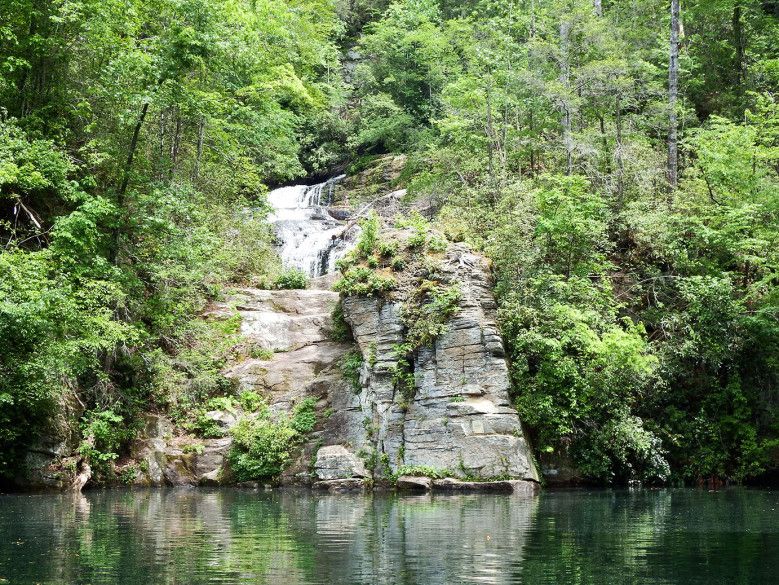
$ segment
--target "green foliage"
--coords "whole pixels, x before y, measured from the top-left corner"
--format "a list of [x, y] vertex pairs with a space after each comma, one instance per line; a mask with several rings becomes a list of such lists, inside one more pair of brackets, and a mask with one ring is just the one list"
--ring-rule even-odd
[[305, 435], [313, 430], [317, 422], [316, 409], [317, 400], [310, 397], [304, 399], [294, 407], [290, 424], [293, 429], [301, 435]]
[[[402, 224], [410, 233], [407, 250], [380, 238], [381, 222], [375, 214], [364, 220], [358, 249], [343, 260], [338, 291], [356, 295], [409, 295], [406, 312], [408, 335], [396, 384], [411, 389], [413, 352], [439, 335], [455, 309], [456, 293], [442, 278], [434, 257], [449, 245], [431, 227], [481, 250], [493, 260], [498, 301], [519, 405], [537, 449], [568, 452], [590, 477], [608, 480], [668, 477], [692, 481], [712, 476], [743, 480], [776, 468], [779, 236], [777, 12], [773, 2], [719, 0], [683, 2], [682, 79], [677, 111], [682, 139], [680, 187], [667, 187], [668, 77], [668, 11], [647, 0], [604, 2], [598, 15], [590, 0], [539, 0], [529, 3], [421, 0], [259, 0], [252, 2], [176, 1], [44, 2], [6, 2], [0, 34], [0, 476], [17, 476], [25, 451], [63, 417], [74, 394], [91, 413], [111, 412], [129, 422], [143, 409], [168, 411], [178, 422], [198, 425], [210, 399], [236, 391], [220, 373], [238, 340], [239, 319], [206, 322], [196, 317], [231, 284], [272, 286], [281, 269], [267, 220], [266, 186], [340, 166], [350, 156], [354, 172], [382, 150], [409, 154], [407, 203], [435, 219], [413, 214]], [[361, 56], [341, 77], [339, 55], [353, 45]], [[277, 288], [306, 286], [300, 274], [280, 273]], [[347, 341], [349, 328], [337, 321], [335, 336]], [[90, 458], [121, 451], [104, 445]], [[95, 415], [86, 425], [114, 424]]]
[[341, 361], [339, 365], [344, 378], [350, 383], [355, 393], [359, 393], [362, 388], [360, 378], [364, 360], [362, 354], [359, 350], [356, 349], [349, 352]]
[[252, 359], [256, 359], [264, 361], [268, 361], [272, 359], [275, 354], [272, 350], [262, 347], [254, 346], [250, 348], [249, 355]]
[[424, 465], [403, 465], [398, 467], [393, 476], [394, 482], [401, 476], [419, 476], [428, 477], [434, 479], [441, 479], [453, 476], [452, 472], [446, 469], [442, 469]]
[[274, 416], [264, 403], [254, 417], [242, 417], [232, 430], [233, 444], [228, 456], [231, 471], [237, 481], [246, 481], [270, 479], [277, 477], [291, 461], [294, 449], [298, 447], [306, 434], [312, 431], [316, 423], [316, 399], [308, 398], [296, 405], [291, 417], [280, 415]]
[[205, 451], [205, 445], [196, 441], [195, 443], [188, 443], [182, 447], [182, 452], [186, 454], [191, 454], [202, 455]]
[[415, 349], [411, 343], [406, 342], [393, 346], [393, 353], [396, 362], [392, 370], [392, 380], [395, 391], [401, 395], [401, 406], [407, 409], [414, 397], [416, 392], [416, 385], [413, 364], [413, 353]]
[[112, 462], [118, 458], [118, 454], [123, 443], [131, 437], [131, 433], [127, 428], [122, 417], [111, 410], [89, 412], [83, 417], [81, 430], [83, 439], [78, 450], [80, 455], [88, 461], [98, 479], [104, 481], [112, 473]]
[[340, 280], [335, 283], [333, 290], [343, 293], [349, 296], [364, 296], [379, 295], [394, 290], [397, 284], [396, 280], [390, 276], [386, 276], [367, 267], [356, 266], [348, 269]]
[[281, 290], [300, 289], [305, 289], [308, 285], [308, 277], [302, 270], [291, 268], [283, 271], [276, 279], [274, 283], [274, 287]]
[[238, 482], [272, 478], [279, 475], [291, 460], [291, 450], [298, 438], [298, 433], [292, 428], [287, 420], [274, 421], [268, 411], [255, 418], [242, 418], [232, 430], [233, 444], [228, 456], [231, 471]]
[[[0, 36], [0, 230], [3, 241], [0, 259], [0, 476], [17, 475], [23, 453], [53, 420], [63, 416], [74, 394], [91, 410], [110, 409], [130, 421], [142, 408], [168, 409], [179, 421], [192, 420], [201, 402], [231, 389], [219, 372], [227, 356], [235, 323], [219, 336], [218, 327], [199, 323], [195, 316], [230, 283], [259, 284], [278, 271], [264, 197], [265, 183], [285, 181], [304, 174], [304, 165], [329, 165], [343, 156], [343, 123], [324, 124], [339, 96], [339, 82], [328, 83], [329, 72], [337, 68], [338, 52], [333, 40], [342, 27], [331, 3], [272, 1], [222, 3], [204, 0], [138, 2], [63, 2], [33, 3], [25, 0], [4, 5]], [[300, 129], [315, 126], [332, 145], [320, 148], [301, 139]]]
[[346, 342], [353, 341], [353, 336], [351, 328], [345, 319], [343, 311], [343, 305], [340, 301], [332, 311], [331, 317], [332, 327], [329, 332], [329, 336], [333, 341]]
[[371, 256], [376, 249], [379, 239], [379, 235], [381, 227], [381, 220], [374, 210], [365, 218], [361, 219], [360, 223], [361, 231], [360, 238], [357, 243], [356, 250], [358, 257], [367, 258]]
[[434, 340], [446, 331], [447, 324], [458, 311], [462, 295], [459, 286], [455, 284], [445, 286], [435, 281], [423, 280], [415, 290], [413, 296], [404, 303], [402, 310], [402, 319], [406, 329], [405, 339], [416, 349], [433, 344]]
[[256, 412], [260, 410], [264, 404], [264, 399], [260, 394], [252, 390], [242, 390], [238, 397], [238, 401], [242, 409], [246, 412]]

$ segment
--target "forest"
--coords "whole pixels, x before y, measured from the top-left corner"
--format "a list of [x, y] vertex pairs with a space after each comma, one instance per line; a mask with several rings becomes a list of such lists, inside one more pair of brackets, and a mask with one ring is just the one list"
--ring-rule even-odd
[[231, 391], [220, 374], [236, 335], [235, 325], [203, 321], [204, 308], [236, 284], [270, 287], [285, 277], [267, 218], [269, 189], [366, 168], [381, 154], [407, 155], [402, 175], [409, 201], [427, 199], [431, 224], [452, 242], [465, 242], [490, 258], [516, 405], [537, 457], [564, 452], [589, 481], [600, 484], [775, 481], [779, 473], [779, 0], [0, 0], [0, 477], [9, 481], [20, 472], [26, 451], [45, 427], [68, 425], [85, 438], [81, 453], [99, 467], [126, 449], [143, 411], [165, 412], [185, 426], [205, 403]]

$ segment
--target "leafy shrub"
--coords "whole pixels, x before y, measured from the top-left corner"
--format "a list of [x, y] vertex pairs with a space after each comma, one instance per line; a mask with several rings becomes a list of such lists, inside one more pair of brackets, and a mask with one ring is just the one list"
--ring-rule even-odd
[[249, 355], [252, 359], [256, 359], [264, 361], [270, 361], [274, 356], [274, 351], [270, 349], [257, 346], [252, 346], [249, 351]]
[[428, 477], [432, 479], [442, 479], [448, 477], [452, 477], [452, 473], [450, 470], [424, 465], [403, 465], [398, 467], [396, 471], [393, 475], [393, 478], [396, 482], [398, 477], [403, 476], [417, 476]]
[[356, 250], [358, 255], [363, 258], [368, 258], [375, 250], [379, 240], [379, 234], [381, 226], [381, 220], [374, 210], [371, 213], [360, 221], [361, 233], [360, 238], [356, 246]]
[[227, 458], [231, 469], [237, 481], [247, 481], [269, 479], [278, 476], [291, 461], [293, 450], [299, 446], [306, 434], [312, 431], [316, 424], [316, 399], [308, 398], [300, 402], [293, 410], [292, 416], [281, 415], [273, 416], [266, 404], [260, 406], [256, 417], [242, 417], [231, 431], [234, 441]]
[[395, 389], [403, 398], [403, 405], [406, 409], [416, 393], [416, 383], [413, 366], [414, 359], [413, 356], [414, 347], [411, 343], [405, 342], [393, 346], [393, 354], [396, 361], [392, 371], [392, 381]]
[[188, 443], [182, 447], [182, 452], [186, 454], [191, 454], [202, 455], [205, 451], [205, 446], [201, 443]]
[[79, 447], [79, 454], [87, 460], [92, 467], [98, 479], [105, 479], [111, 470], [111, 462], [117, 459], [121, 446], [130, 436], [122, 417], [111, 410], [91, 411], [82, 420], [82, 435], [83, 439]]
[[384, 258], [392, 258], [396, 257], [399, 251], [400, 245], [399, 241], [380, 241], [377, 247], [377, 250], [380, 256]]
[[298, 440], [299, 436], [286, 418], [280, 418], [277, 422], [272, 419], [269, 412], [266, 408], [257, 418], [242, 418], [232, 430], [233, 442], [228, 458], [231, 470], [238, 481], [248, 481], [272, 478], [279, 475], [291, 460], [291, 450]]
[[242, 409], [247, 412], [255, 412], [260, 410], [265, 403], [263, 397], [258, 393], [252, 390], [242, 390], [237, 398]]
[[310, 397], [304, 399], [294, 407], [290, 424], [293, 429], [301, 435], [305, 435], [313, 430], [317, 422], [316, 409], [317, 400]]
[[275, 288], [281, 290], [306, 289], [308, 285], [308, 276], [301, 270], [294, 268], [288, 268], [283, 271], [276, 279], [274, 283]]
[[379, 295], [393, 290], [397, 287], [397, 282], [392, 276], [385, 276], [367, 267], [356, 266], [347, 270], [341, 279], [334, 284], [333, 290], [352, 296], [366, 296]]
[[412, 298], [403, 305], [402, 318], [407, 329], [406, 338], [411, 344], [414, 349], [431, 344], [436, 338], [445, 332], [448, 321], [457, 313], [462, 295], [457, 284], [445, 286], [433, 281], [424, 280], [417, 288]]
[[203, 438], [220, 438], [224, 436], [225, 432], [219, 422], [207, 416], [206, 411], [201, 409], [197, 413], [193, 420], [184, 425], [186, 429]]
[[334, 341], [346, 342], [353, 341], [353, 337], [351, 328], [345, 319], [343, 311], [343, 305], [340, 301], [333, 310], [331, 315], [332, 327], [328, 333], [329, 338]]

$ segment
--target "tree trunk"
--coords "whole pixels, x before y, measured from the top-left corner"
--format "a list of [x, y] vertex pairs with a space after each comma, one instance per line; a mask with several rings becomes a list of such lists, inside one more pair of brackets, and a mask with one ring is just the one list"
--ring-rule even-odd
[[563, 112], [562, 121], [563, 141], [566, 152], [566, 174], [571, 175], [573, 171], [573, 142], [571, 128], [572, 123], [571, 108], [569, 97], [570, 87], [570, 40], [571, 22], [564, 19], [560, 25], [560, 43], [561, 59], [560, 66], [561, 70], [560, 81], [566, 93], [562, 100], [562, 108]]
[[593, 0], [593, 4], [596, 16], [600, 17], [603, 15], [602, 2], [601, 0]]
[[178, 162], [180, 147], [182, 124], [180, 112], [177, 112], [175, 120], [175, 126], [174, 133], [171, 145], [171, 166], [169, 172], [170, 179], [172, 180], [176, 172]]
[[669, 185], [673, 191], [678, 187], [678, 124], [677, 109], [679, 74], [680, 17], [680, 0], [671, 0], [671, 23], [670, 46], [669, 77], [668, 102], [669, 112], [668, 151], [667, 177]]
[[732, 20], [734, 39], [734, 43], [736, 51], [736, 70], [738, 82], [742, 89], [746, 76], [745, 49], [745, 44], [743, 30], [743, 17], [742, 0], [737, 0], [733, 12]]
[[[86, 458], [87, 457], [82, 457], [79, 462], [78, 466], [79, 470], [71, 486], [71, 490], [75, 492], [81, 492], [85, 485], [92, 478], [92, 470], [90, 465]], [[85, 439], [85, 443], [92, 447], [95, 445], [95, 438], [93, 434], [91, 434]]]
[[205, 127], [206, 123], [205, 116], [201, 115], [199, 120], [198, 131], [197, 150], [195, 163], [193, 173], [193, 181], [197, 181], [199, 175], [202, 156], [203, 152], [205, 133]]
[[491, 80], [489, 85], [488, 85], [486, 93], [486, 132], [488, 140], [488, 169], [490, 178], [494, 179], [494, 133], [492, 116], [491, 89]]
[[[124, 170], [123, 169], [122, 179], [117, 192], [117, 207], [120, 214], [122, 213], [125, 203], [125, 198], [130, 179], [130, 175], [134, 159], [138, 144], [139, 136], [150, 106], [149, 102], [145, 102], [143, 105], [134, 129]], [[114, 229], [112, 236], [111, 259], [115, 264], [118, 254], [118, 249], [119, 239], [121, 228], [119, 221]]]
[[622, 127], [621, 104], [621, 96], [618, 92], [616, 96], [615, 111], [616, 141], [615, 155], [617, 166], [617, 187], [618, 207], [621, 209], [624, 195], [624, 167], [622, 147]]

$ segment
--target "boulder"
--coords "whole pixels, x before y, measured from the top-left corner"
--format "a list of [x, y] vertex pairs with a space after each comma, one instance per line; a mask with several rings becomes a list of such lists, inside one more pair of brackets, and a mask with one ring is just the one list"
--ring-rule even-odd
[[204, 416], [209, 419], [215, 422], [221, 430], [225, 433], [235, 426], [238, 420], [236, 414], [232, 412], [215, 410], [206, 412]]
[[320, 448], [317, 453], [316, 461], [314, 466], [316, 476], [321, 480], [331, 480], [355, 478], [365, 478], [369, 475], [362, 461], [355, 455], [349, 451], [344, 446], [338, 445], [333, 445]]
[[433, 485], [432, 479], [428, 477], [416, 476], [400, 476], [396, 483], [398, 490], [405, 491], [429, 491], [432, 489]]

